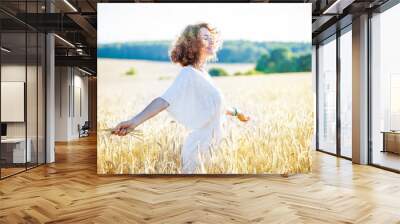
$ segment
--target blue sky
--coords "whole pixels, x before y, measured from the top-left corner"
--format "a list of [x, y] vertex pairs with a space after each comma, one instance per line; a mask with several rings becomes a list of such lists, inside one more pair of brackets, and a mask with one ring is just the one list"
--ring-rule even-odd
[[173, 40], [179, 35], [186, 25], [201, 22], [208, 22], [217, 27], [221, 34], [222, 40], [235, 40], [239, 39], [257, 41], [292, 41], [311, 42], [311, 4], [259, 3], [232, 3], [228, 4], [224, 3], [157, 3], [98, 3], [98, 44], [117, 42], [152, 40]]

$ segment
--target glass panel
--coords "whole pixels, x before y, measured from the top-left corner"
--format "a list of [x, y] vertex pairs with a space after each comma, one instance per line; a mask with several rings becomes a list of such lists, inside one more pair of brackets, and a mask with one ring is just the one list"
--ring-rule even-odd
[[320, 45], [318, 49], [318, 61], [318, 86], [319, 90], [318, 95], [318, 105], [319, 109], [318, 120], [319, 124], [318, 137], [319, 149], [325, 151], [332, 153], [336, 153], [336, 43], [335, 39], [323, 45]]
[[30, 158], [30, 151], [26, 152], [26, 134], [25, 111], [26, 72], [26, 34], [21, 32], [22, 33], [2, 33], [1, 40], [2, 48], [8, 50], [1, 50], [1, 65], [1, 121], [4, 130], [2, 136], [1, 145], [2, 177], [8, 176], [21, 171], [25, 170], [26, 160]]
[[340, 36], [340, 59], [341, 67], [340, 88], [340, 106], [341, 134], [341, 155], [347, 157], [352, 158], [352, 32], [350, 31]]
[[[45, 36], [28, 27], [22, 22], [16, 20], [1, 12], [0, 13], [0, 20], [5, 21], [1, 23], [1, 58], [0, 62], [1, 66], [1, 93], [2, 93], [0, 110], [2, 115], [1, 119], [2, 125], [2, 143], [0, 146], [0, 175], [2, 178], [34, 166], [45, 161], [45, 76], [44, 72], [45, 58]], [[45, 13], [45, 0], [38, 1], [0, 1], [0, 7], [14, 13], [14, 15], [22, 20], [26, 18], [33, 24], [39, 22], [31, 20], [32, 13]]]
[[400, 33], [396, 31], [400, 20], [400, 4], [380, 14], [374, 15], [371, 21], [372, 25], [372, 78], [372, 133], [373, 137], [372, 158], [372, 163], [393, 169], [400, 170], [400, 104], [400, 64], [398, 61], [398, 52], [400, 52], [400, 45], [397, 43], [400, 38]]
[[[38, 104], [37, 79], [38, 67], [37, 69], [38, 59], [38, 50], [37, 48], [38, 44], [38, 40], [37, 31], [28, 29], [27, 32], [27, 98], [27, 109], [27, 141], [28, 147], [27, 149], [31, 151], [30, 156], [31, 158], [29, 159], [27, 164], [28, 168], [32, 167], [37, 166], [38, 149], [37, 144], [38, 121], [37, 117], [38, 115], [38, 111], [37, 104]], [[28, 21], [32, 24], [37, 24], [38, 22], [37, 15], [32, 18], [32, 14], [39, 12], [38, 5], [37, 1], [31, 1], [27, 3], [27, 9], [26, 9]]]
[[396, 131], [400, 131], [400, 102], [399, 98], [400, 94], [400, 73], [392, 73], [394, 74], [390, 74], [390, 130]]
[[41, 164], [45, 163], [45, 56], [46, 58], [45, 49], [45, 35], [40, 33], [39, 32], [38, 39], [38, 77], [38, 163]]
[[36, 32], [30, 32], [26, 34], [28, 39], [27, 44], [28, 52], [27, 71], [27, 109], [27, 133], [28, 151], [30, 147], [31, 152], [28, 161], [28, 168], [32, 167], [37, 165], [37, 159], [38, 155], [37, 152], [38, 148], [37, 147], [38, 143], [37, 143], [38, 121], [37, 117], [38, 113], [37, 109], [37, 89], [37, 75], [38, 71], [37, 64], [38, 63], [37, 50], [38, 40]]

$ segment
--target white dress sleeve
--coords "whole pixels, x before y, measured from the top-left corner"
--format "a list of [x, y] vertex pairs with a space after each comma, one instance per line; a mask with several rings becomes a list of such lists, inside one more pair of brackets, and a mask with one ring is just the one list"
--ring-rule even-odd
[[184, 67], [171, 85], [160, 97], [169, 103], [169, 105], [166, 109], [172, 117], [189, 129], [199, 129], [205, 126], [220, 112], [221, 106], [221, 100], [219, 92], [205, 79], [188, 67]]
[[185, 91], [191, 85], [191, 81], [189, 75], [185, 74], [184, 70], [182, 69], [178, 76], [175, 79], [172, 84], [160, 97], [162, 98], [169, 103], [169, 108], [168, 106], [167, 111], [169, 111], [173, 108], [174, 108], [176, 103], [179, 102], [180, 97]]

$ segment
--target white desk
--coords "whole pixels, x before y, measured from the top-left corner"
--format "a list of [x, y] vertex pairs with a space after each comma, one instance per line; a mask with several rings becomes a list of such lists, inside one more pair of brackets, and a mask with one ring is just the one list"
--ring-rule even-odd
[[[27, 142], [28, 142], [26, 151], [27, 155], [25, 153], [25, 138], [7, 138], [5, 139], [1, 139], [1, 144], [7, 145], [12, 144], [10, 145], [14, 145], [13, 152], [13, 163], [20, 163], [31, 162], [31, 148], [32, 142], [30, 138], [27, 138]], [[27, 158], [27, 161], [25, 161], [25, 158]]]

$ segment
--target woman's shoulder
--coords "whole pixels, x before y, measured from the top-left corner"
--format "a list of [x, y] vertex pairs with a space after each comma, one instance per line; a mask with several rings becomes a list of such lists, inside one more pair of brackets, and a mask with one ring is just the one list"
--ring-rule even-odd
[[186, 78], [196, 78], [197, 72], [194, 68], [189, 65], [185, 66], [183, 66], [180, 71], [179, 74], [179, 76], [184, 76]]
[[186, 73], [195, 74], [196, 72], [196, 70], [190, 65], [185, 65], [187, 66], [183, 66], [181, 69], [181, 73]]

